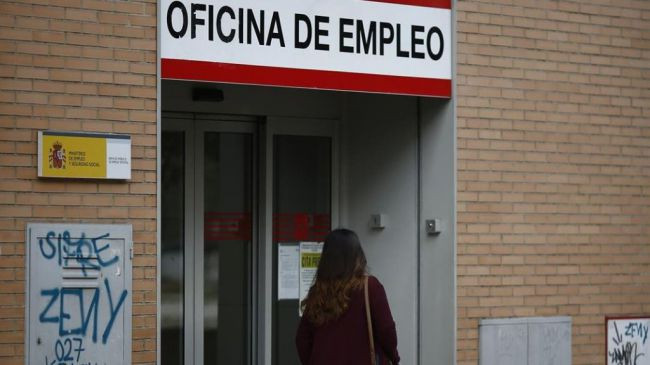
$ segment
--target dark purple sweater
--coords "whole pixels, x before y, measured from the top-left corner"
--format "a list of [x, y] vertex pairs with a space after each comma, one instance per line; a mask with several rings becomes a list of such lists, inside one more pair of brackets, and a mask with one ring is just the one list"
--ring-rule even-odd
[[[366, 319], [364, 295], [363, 289], [351, 292], [348, 310], [337, 319], [318, 327], [309, 322], [304, 315], [301, 319], [296, 336], [296, 343], [300, 360], [303, 365], [370, 365], [369, 340]], [[379, 355], [381, 360], [377, 365], [386, 364], [386, 360], [391, 360], [395, 364], [399, 364], [399, 357], [397, 349], [397, 339], [395, 326], [383, 286], [375, 277], [370, 276], [368, 281], [369, 299], [372, 317], [373, 333], [376, 351]]]

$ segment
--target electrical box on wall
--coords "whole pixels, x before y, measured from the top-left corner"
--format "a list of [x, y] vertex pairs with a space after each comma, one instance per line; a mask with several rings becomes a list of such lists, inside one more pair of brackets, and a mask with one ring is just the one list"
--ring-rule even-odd
[[112, 225], [45, 223], [27, 224], [26, 241], [26, 346], [26, 359], [28, 364], [131, 364], [131, 315], [132, 225]]
[[386, 228], [388, 220], [387, 215], [385, 214], [372, 214], [371, 217], [370, 223], [370, 227], [374, 229], [382, 229]]
[[425, 228], [428, 235], [439, 235], [442, 231], [442, 223], [440, 219], [429, 219], [425, 221]]
[[484, 365], [523, 364], [535, 365], [540, 364], [567, 365], [572, 364], [571, 348], [571, 335], [572, 321], [571, 317], [565, 316], [555, 317], [530, 317], [508, 318], [487, 318], [479, 321], [479, 364]]

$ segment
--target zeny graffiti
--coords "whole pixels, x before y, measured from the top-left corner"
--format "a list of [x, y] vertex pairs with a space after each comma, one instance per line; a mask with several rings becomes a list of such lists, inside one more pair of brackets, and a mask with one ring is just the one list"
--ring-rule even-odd
[[[93, 354], [91, 348], [96, 345], [105, 346], [109, 341], [116, 321], [123, 312], [128, 293], [126, 289], [115, 289], [115, 279], [120, 275], [120, 249], [112, 249], [108, 233], [91, 238], [82, 233], [74, 238], [69, 231], [58, 233], [51, 231], [38, 240], [38, 247], [43, 260], [59, 267], [63, 270], [73, 270], [78, 275], [74, 280], [92, 283], [88, 286], [79, 286], [66, 281], [64, 275], [60, 284], [39, 288], [41, 307], [37, 309], [39, 323], [52, 328], [56, 337], [47, 339], [47, 343], [54, 345], [45, 357], [45, 365], [88, 365], [105, 364], [105, 359], [100, 361], [87, 359]], [[109, 267], [115, 267], [116, 271], [107, 272]], [[43, 343], [40, 336], [37, 344]]]
[[[93, 330], [92, 339], [93, 343], [97, 343], [97, 335], [100, 324], [98, 322], [98, 315], [100, 304], [100, 299], [101, 293], [99, 288], [90, 289], [95, 290], [89, 303], [85, 299], [83, 291], [89, 289], [73, 288], [53, 288], [49, 289], [41, 290], [41, 296], [45, 297], [49, 297], [48, 303], [39, 316], [40, 323], [57, 323], [59, 336], [81, 335], [86, 336], [88, 328], [91, 323], [91, 315], [92, 317], [92, 326]], [[114, 304], [109, 281], [104, 278], [104, 283], [108, 300], [109, 316], [102, 335], [102, 343], [106, 344], [115, 320], [127, 296], [127, 291], [123, 290], [115, 306]], [[77, 301], [79, 310], [77, 313], [66, 313], [65, 298], [74, 297]], [[76, 327], [72, 328], [67, 328], [66, 322], [76, 322], [80, 324]], [[56, 310], [55, 304], [58, 304], [58, 313]], [[84, 311], [86, 305], [88, 309]]]
[[640, 322], [629, 322], [625, 327], [625, 335], [632, 338], [638, 337], [642, 340], [642, 344], [646, 345], [645, 344], [648, 338], [649, 326], [645, 325]]
[[[626, 332], [619, 332], [616, 322], [613, 322], [615, 333], [612, 339], [616, 346], [613, 350], [608, 352], [610, 359], [610, 363], [616, 365], [638, 365], [637, 360], [646, 355], [638, 351], [638, 343], [634, 341], [630, 341], [638, 334], [641, 338], [644, 345], [647, 338], [648, 327], [642, 325], [639, 327], [632, 323], [628, 324], [625, 328]], [[627, 337], [631, 337], [630, 340], [624, 338], [624, 334]]]

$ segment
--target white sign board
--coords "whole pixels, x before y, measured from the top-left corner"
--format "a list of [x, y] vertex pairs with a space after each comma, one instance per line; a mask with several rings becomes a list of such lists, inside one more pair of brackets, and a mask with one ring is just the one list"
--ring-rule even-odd
[[131, 364], [131, 265], [132, 229], [130, 225], [102, 225], [53, 223], [49, 224], [28, 224], [26, 238], [27, 281], [26, 290], [26, 354], [25, 359], [27, 364], [66, 365], [82, 365]]
[[280, 243], [278, 251], [278, 300], [289, 299], [299, 299], [299, 257], [300, 250], [298, 245], [294, 244], [284, 244]]
[[326, 89], [444, 97], [451, 97], [451, 0], [279, 0], [268, 2], [249, 0], [162, 0], [160, 21], [161, 37], [161, 78]]
[[638, 317], [634, 318], [606, 318], [607, 334], [607, 351], [606, 353], [607, 359], [606, 365], [650, 365], [650, 317]]

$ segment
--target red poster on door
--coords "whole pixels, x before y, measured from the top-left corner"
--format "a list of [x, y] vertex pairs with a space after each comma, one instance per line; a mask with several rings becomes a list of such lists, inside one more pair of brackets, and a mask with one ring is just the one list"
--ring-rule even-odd
[[330, 215], [321, 213], [310, 213], [300, 212], [298, 213], [278, 213], [273, 215], [273, 233], [274, 241], [278, 242], [323, 241], [330, 229]]
[[250, 213], [242, 212], [206, 212], [204, 223], [204, 237], [205, 241], [247, 241], [251, 240], [251, 217]]

